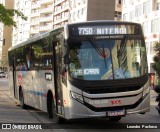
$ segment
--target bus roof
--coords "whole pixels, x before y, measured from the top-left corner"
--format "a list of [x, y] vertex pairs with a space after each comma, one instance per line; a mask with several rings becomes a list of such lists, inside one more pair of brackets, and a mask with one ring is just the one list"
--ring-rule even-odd
[[[138, 23], [123, 21], [108, 20], [96, 20], [94, 21], [88, 21], [82, 22], [78, 22], [67, 24], [65, 25], [69, 27], [71, 26], [85, 24], [83, 25], [87, 24], [85, 25], [94, 24], [100, 23], [101, 24], [105, 23], [110, 24], [132, 24], [141, 25]], [[31, 43], [31, 42], [35, 42], [36, 41], [44, 38], [50, 35], [50, 33], [55, 32], [53, 31], [62, 30], [60, 29], [64, 28], [64, 26], [56, 29], [54, 29], [49, 31], [42, 34], [40, 34], [31, 38], [27, 38], [29, 39], [19, 44], [9, 48], [8, 51], [10, 51], [19, 47], [21, 47]]]
[[13, 46], [8, 49], [8, 51], [10, 51], [19, 47], [21, 47], [36, 41], [44, 38], [50, 35], [50, 33], [54, 32], [55, 31], [63, 29], [62, 28], [61, 26], [60, 28], [54, 29], [51, 30], [42, 34], [39, 34], [31, 38], [27, 38], [29, 39], [17, 45]]

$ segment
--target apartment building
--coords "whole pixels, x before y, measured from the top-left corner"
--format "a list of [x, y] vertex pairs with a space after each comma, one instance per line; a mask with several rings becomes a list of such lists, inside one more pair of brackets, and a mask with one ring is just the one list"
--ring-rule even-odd
[[18, 26], [13, 28], [12, 41], [12, 46], [13, 46], [22, 42], [26, 40], [30, 37], [30, 21], [31, 17], [30, 19], [31, 13], [31, 0], [15, 0], [14, 7], [16, 9], [22, 12], [23, 12], [23, 14], [27, 17], [27, 21], [21, 19], [21, 17], [15, 16], [14, 17], [14, 21], [15, 21], [17, 25]]
[[15, 20], [17, 24], [17, 28], [14, 28], [13, 31], [13, 36], [12, 45], [16, 45], [26, 40], [31, 37], [35, 36], [35, 35], [43, 33], [52, 29], [53, 29], [53, 20], [54, 4], [54, 0], [15, 0], [15, 3], [14, 8], [19, 10], [23, 12], [24, 15], [28, 17], [27, 21], [23, 20], [19, 17], [15, 16], [14, 19]]
[[69, 23], [70, 11], [70, 0], [55, 0], [54, 5], [54, 21], [53, 19], [54, 23], [53, 25], [54, 27], [52, 28], [57, 28], [65, 24]]
[[31, 24], [30, 29], [30, 37], [34, 36], [35, 35], [43, 33], [52, 29], [53, 29], [53, 21], [54, 5], [54, 0], [31, 0], [31, 17], [30, 22], [31, 20], [30, 26]]
[[121, 0], [112, 0], [114, 1], [108, 0], [69, 0], [55, 0], [54, 9], [54, 28], [57, 28], [67, 23], [80, 22], [84, 21], [99, 20], [120, 20], [121, 18]]
[[[8, 27], [9, 26], [4, 26], [3, 23], [0, 23], [0, 67], [1, 67], [5, 70], [6, 67], [7, 69], [8, 65], [8, 48], [11, 47], [12, 31], [12, 26]], [[14, 4], [14, 0], [10, 1], [11, 0], [0, 0], [0, 3], [4, 5], [6, 8], [11, 9], [12, 9]]]
[[122, 17], [122, 0], [115, 0], [115, 20], [119, 21], [123, 20], [121, 19]]
[[14, 28], [13, 32], [13, 36], [12, 45], [15, 45], [20, 43], [26, 40], [30, 37], [32, 37], [38, 34], [40, 34], [50, 30], [54, 28], [57, 28], [64, 25], [64, 24], [76, 22], [95, 20], [111, 20], [115, 19], [116, 20], [120, 20], [121, 16], [121, 0], [112, 0], [114, 1], [108, 0], [57, 0], [15, 0], [15, 9], [17, 9], [21, 10], [28, 19], [29, 20], [25, 21], [18, 17], [15, 17], [15, 21], [17, 22], [17, 27], [19, 28]]
[[[2, 65], [2, 54], [3, 40], [3, 25], [4, 24], [0, 23], [0, 68]], [[5, 0], [0, 0], [0, 3], [4, 5], [5, 4]]]
[[149, 73], [154, 73], [154, 71], [152, 67], [153, 61], [153, 57], [155, 53], [154, 52], [154, 44], [156, 41], [160, 42], [160, 0], [123, 0], [122, 13], [122, 19], [125, 21], [130, 21], [137, 22], [141, 24], [142, 24], [143, 30], [144, 32], [146, 45], [147, 49], [148, 63], [149, 69]]

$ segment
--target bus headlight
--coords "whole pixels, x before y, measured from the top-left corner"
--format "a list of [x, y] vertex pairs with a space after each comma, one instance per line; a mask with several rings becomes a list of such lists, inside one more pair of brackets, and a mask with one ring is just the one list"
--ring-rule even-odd
[[150, 90], [149, 87], [145, 89], [144, 88], [143, 94], [143, 98], [148, 94]]
[[82, 95], [72, 92], [71, 93], [71, 97], [80, 102], [83, 103], [83, 99]]

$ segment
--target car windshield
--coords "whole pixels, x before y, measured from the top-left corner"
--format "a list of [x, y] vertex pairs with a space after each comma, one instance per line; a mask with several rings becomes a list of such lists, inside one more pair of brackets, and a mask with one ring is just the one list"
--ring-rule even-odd
[[147, 71], [147, 64], [146, 53], [144, 43], [141, 39], [140, 37], [126, 37], [126, 36], [116, 40], [114, 39], [98, 39], [91, 37], [93, 38], [74, 40], [70, 41], [69, 48], [70, 49], [69, 54], [70, 61], [69, 68], [69, 72], [72, 77], [77, 79], [86, 80], [101, 80], [120, 79], [133, 78], [138, 77], [144, 75]]

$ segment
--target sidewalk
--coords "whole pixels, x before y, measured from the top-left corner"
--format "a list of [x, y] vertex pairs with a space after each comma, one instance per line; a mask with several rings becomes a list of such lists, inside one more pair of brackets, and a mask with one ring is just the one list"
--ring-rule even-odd
[[[9, 90], [8, 87], [4, 86], [0, 86], [0, 106], [3, 104], [5, 105], [9, 104], [13, 104], [14, 103], [15, 104], [13, 99], [12, 98]], [[1, 108], [2, 107], [0, 107], [0, 108]]]
[[10, 94], [9, 90], [7, 86], [0, 86], [0, 123], [33, 123], [37, 122], [36, 118], [35, 118], [26, 110], [24, 110], [17, 105], [16, 104], [14, 100], [12, 98]]
[[[10, 92], [8, 88], [8, 86], [1, 86], [0, 84], [0, 132], [3, 131], [7, 131], [3, 129], [6, 128], [6, 125], [10, 127], [12, 129], [11, 131], [15, 132], [28, 131], [26, 132], [30, 131], [33, 132], [37, 131], [41, 131], [52, 132], [50, 131], [57, 132], [61, 132], [65, 131], [62, 129], [56, 130], [58, 129], [53, 130], [55, 129], [49, 129], [50, 122], [51, 124], [52, 122], [55, 126], [56, 127], [58, 125], [53, 123], [52, 119], [49, 119], [49, 121], [46, 121], [46, 117], [48, 119], [47, 115], [43, 120], [43, 115], [42, 113], [42, 117], [38, 118], [36, 112], [32, 112], [32, 110], [25, 110], [23, 109], [19, 106], [16, 103], [12, 98]], [[19, 124], [23, 124], [19, 126], [23, 126], [24, 123], [28, 124], [28, 123], [34, 126], [34, 123], [39, 123], [41, 124], [45, 123], [49, 123], [49, 125], [45, 124], [44, 124], [45, 128], [49, 128], [48, 129], [43, 129], [33, 130], [29, 129], [23, 130], [18, 129], [15, 127], [16, 128], [12, 128], [19, 125]], [[17, 122], [17, 125], [16, 124]], [[8, 130], [8, 127], [7, 128]], [[16, 130], [13, 130], [14, 129]]]

